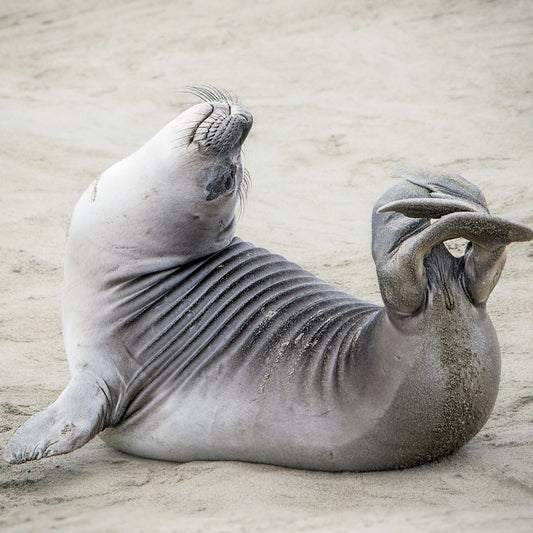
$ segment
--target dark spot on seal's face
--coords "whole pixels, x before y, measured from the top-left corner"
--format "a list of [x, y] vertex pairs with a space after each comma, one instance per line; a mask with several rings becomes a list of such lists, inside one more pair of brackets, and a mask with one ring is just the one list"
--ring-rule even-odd
[[217, 168], [214, 179], [208, 182], [206, 189], [208, 193], [206, 199], [208, 201], [214, 200], [224, 194], [231, 194], [235, 189], [237, 168], [235, 164], [230, 163]]

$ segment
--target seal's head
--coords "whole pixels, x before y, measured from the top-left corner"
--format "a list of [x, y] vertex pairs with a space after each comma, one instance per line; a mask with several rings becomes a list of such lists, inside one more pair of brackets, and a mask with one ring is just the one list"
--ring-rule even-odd
[[92, 185], [78, 204], [73, 216], [70, 233], [70, 245], [77, 243], [84, 248], [88, 239], [98, 244], [100, 250], [107, 249], [122, 257], [110, 261], [125, 263], [125, 256], [132, 261], [146, 260], [148, 269], [156, 262], [159, 268], [186, 263], [200, 257], [214, 253], [229, 244], [234, 235], [238, 207], [247, 187], [247, 175], [243, 167], [242, 145], [252, 125], [252, 116], [239, 105], [238, 101], [227, 93], [212, 88], [192, 88], [191, 91], [205, 101], [186, 110], [168, 124], [138, 150], [109, 169]]
[[179, 130], [183, 133], [179, 141], [187, 145], [190, 158], [194, 159], [197, 168], [199, 164], [203, 170], [204, 199], [208, 202], [242, 195], [247, 185], [245, 168], [243, 168], [241, 148], [252, 126], [252, 115], [241, 107], [237, 98], [226, 92], [210, 87], [192, 87], [187, 90], [205, 101], [190, 108], [178, 117]]
[[157, 176], [151, 183], [164, 180], [162, 187], [154, 186], [159, 190], [165, 190], [169, 201], [159, 200], [158, 206], [154, 206], [166, 219], [174, 221], [174, 226], [165, 230], [173, 235], [174, 248], [190, 259], [196, 256], [215, 252], [229, 243], [234, 235], [237, 207], [241, 205], [248, 185], [247, 174], [243, 166], [242, 145], [252, 126], [252, 115], [240, 106], [238, 100], [228, 93], [212, 88], [199, 87], [188, 89], [205, 101], [182, 112], [145, 146], [151, 172]]

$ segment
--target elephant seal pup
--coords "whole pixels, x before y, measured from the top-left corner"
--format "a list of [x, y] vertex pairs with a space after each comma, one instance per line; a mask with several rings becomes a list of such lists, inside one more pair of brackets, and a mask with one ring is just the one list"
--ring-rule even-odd
[[[72, 451], [97, 434], [118, 450], [146, 457], [176, 461], [207, 460], [240, 460], [331, 471], [393, 469], [420, 464], [456, 451], [479, 431], [489, 416], [497, 394], [500, 370], [500, 348], [484, 304], [501, 274], [507, 244], [533, 238], [530, 228], [490, 215], [484, 197], [476, 187], [459, 176], [427, 172], [401, 173], [404, 180], [381, 197], [373, 212], [373, 255], [385, 308], [365, 303], [322, 281], [283, 258], [234, 237], [235, 211], [244, 180], [240, 149], [253, 118], [225, 93], [202, 89], [197, 91], [206, 101], [180, 115], [137, 152], [110, 168], [82, 197], [74, 212], [67, 244], [63, 306], [64, 337], [72, 380], [54, 404], [32, 418], [14, 435], [6, 451], [6, 461], [17, 463]], [[443, 242], [459, 236], [471, 241], [462, 257], [451, 256]]]

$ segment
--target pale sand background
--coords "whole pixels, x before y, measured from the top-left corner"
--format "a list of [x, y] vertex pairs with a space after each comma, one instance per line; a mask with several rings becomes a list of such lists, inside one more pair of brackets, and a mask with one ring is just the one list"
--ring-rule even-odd
[[[177, 90], [189, 84], [210, 83], [237, 92], [256, 120], [245, 150], [253, 184], [238, 234], [284, 255], [357, 295], [380, 303], [370, 251], [370, 213], [373, 202], [393, 182], [387, 177], [398, 164], [427, 164], [457, 170], [483, 188], [493, 212], [533, 226], [533, 43], [533, 4], [529, 1], [386, 2], [318, 1], [220, 2], [93, 2], [1, 0], [0, 11], [1, 255], [0, 448], [22, 421], [51, 402], [69, 380], [62, 344], [59, 310], [65, 233], [72, 207], [83, 190], [103, 169], [132, 151], [195, 99]], [[533, 531], [533, 390], [532, 329], [533, 244], [510, 246], [508, 264], [489, 305], [503, 351], [502, 383], [498, 401], [488, 425], [459, 454], [437, 463], [401, 472], [327, 474], [240, 463], [204, 463], [174, 464], [138, 459], [111, 450], [97, 439], [73, 454], [18, 466], [0, 465], [0, 529], [4, 531], [355, 531]]]

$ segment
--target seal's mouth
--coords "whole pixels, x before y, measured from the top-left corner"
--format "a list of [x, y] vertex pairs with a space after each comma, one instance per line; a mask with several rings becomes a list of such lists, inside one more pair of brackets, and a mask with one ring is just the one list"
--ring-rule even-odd
[[207, 154], [221, 154], [240, 149], [250, 130], [253, 122], [253, 119], [251, 114], [236, 104], [232, 104], [225, 102], [210, 102], [211, 109], [207, 116], [201, 121], [197, 125], [192, 131], [190, 141], [197, 143], [201, 152]]

